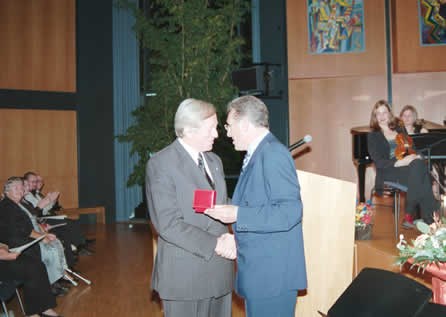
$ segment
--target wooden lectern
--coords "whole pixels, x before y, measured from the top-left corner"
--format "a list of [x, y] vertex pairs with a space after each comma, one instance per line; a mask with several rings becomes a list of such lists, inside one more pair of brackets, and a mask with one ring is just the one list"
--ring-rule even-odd
[[306, 294], [299, 296], [297, 301], [296, 316], [300, 317], [309, 316], [318, 316], [318, 310], [326, 313], [352, 281], [353, 276], [354, 230], [357, 184], [303, 171], [297, 171], [300, 185], [303, 204], [303, 229], [308, 285]]

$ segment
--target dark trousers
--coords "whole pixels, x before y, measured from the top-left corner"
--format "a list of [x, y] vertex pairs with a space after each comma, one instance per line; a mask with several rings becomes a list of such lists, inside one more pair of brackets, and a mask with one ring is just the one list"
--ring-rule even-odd
[[51, 232], [55, 234], [59, 239], [63, 239], [77, 247], [81, 245], [85, 244], [85, 238], [82, 232], [78, 221], [67, 219], [60, 220], [58, 219], [46, 219], [46, 223], [53, 225], [62, 223], [66, 223], [66, 225], [60, 227], [54, 228]]
[[433, 194], [431, 178], [425, 162], [419, 159], [416, 159], [407, 166], [401, 167], [394, 167], [383, 169], [384, 180], [397, 182], [408, 187], [406, 198], [406, 212], [412, 215], [415, 215], [418, 206], [420, 209], [421, 217], [426, 223], [431, 224], [433, 221], [433, 212], [438, 210], [439, 206], [439, 202], [436, 201]]
[[0, 280], [7, 282], [8, 281], [19, 281], [23, 282], [23, 289], [25, 312], [27, 315], [31, 315], [40, 313], [56, 306], [56, 300], [54, 296], [51, 292], [50, 286], [46, 269], [42, 262], [26, 255], [27, 254], [21, 254], [17, 259], [12, 261], [0, 260]]

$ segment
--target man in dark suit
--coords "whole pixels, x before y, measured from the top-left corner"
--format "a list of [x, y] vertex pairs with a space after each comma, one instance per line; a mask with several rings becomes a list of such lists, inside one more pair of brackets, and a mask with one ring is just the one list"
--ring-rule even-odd
[[204, 212], [210, 216], [225, 223], [234, 223], [233, 227], [237, 246], [237, 265], [236, 292], [245, 299], [247, 317], [269, 317], [273, 316], [294, 317], [297, 291], [306, 288], [306, 272], [302, 231], [302, 204], [300, 196], [300, 189], [293, 160], [286, 147], [277, 140], [269, 131], [268, 110], [262, 101], [252, 96], [244, 96], [229, 102], [226, 128], [228, 136], [232, 138], [236, 151], [247, 151], [243, 164], [242, 171], [235, 189], [232, 201], [233, 205], [218, 205]]
[[175, 131], [178, 138], [171, 144], [151, 157], [147, 163], [146, 176], [146, 192], [151, 220], [158, 234], [158, 247], [152, 277], [152, 288], [157, 291], [163, 303], [165, 317], [231, 317], [231, 299], [234, 275], [233, 271], [234, 263], [230, 259], [235, 258], [235, 241], [233, 235], [228, 233], [227, 226], [192, 209], [194, 189], [215, 189], [217, 193], [217, 203], [222, 204], [227, 203], [227, 194], [223, 168], [220, 158], [211, 151], [214, 140], [218, 135], [216, 128], [218, 123], [214, 106], [201, 100], [187, 99], [180, 104], [175, 116]]

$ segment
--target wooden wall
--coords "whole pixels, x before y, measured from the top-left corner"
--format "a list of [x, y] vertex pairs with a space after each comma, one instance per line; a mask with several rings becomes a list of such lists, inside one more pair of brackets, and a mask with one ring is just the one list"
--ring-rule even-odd
[[0, 109], [1, 122], [0, 127], [0, 151], [1, 155], [0, 174], [0, 181], [2, 185], [9, 176], [21, 176], [28, 171], [34, 171], [43, 176], [46, 185], [43, 191], [50, 191], [57, 190], [61, 192], [60, 201], [62, 206], [68, 208], [77, 207], [78, 201], [77, 157], [76, 112], [70, 111], [30, 110]]
[[[386, 11], [384, 0], [364, 0], [365, 40], [365, 52], [360, 53], [312, 55], [308, 53], [307, 1], [288, 0], [287, 5], [287, 30], [288, 44], [290, 139], [295, 140], [308, 133], [314, 136], [309, 151], [296, 156], [296, 167], [300, 169], [349, 181], [357, 182], [356, 170], [352, 160], [352, 145], [350, 131], [351, 127], [368, 125], [371, 109], [376, 100], [388, 98], [387, 88], [386, 27], [385, 17]], [[419, 48], [419, 35], [417, 29], [405, 28], [407, 21], [417, 24], [416, 0], [396, 0], [391, 3], [393, 8], [391, 25], [393, 58], [392, 92], [394, 108], [396, 113], [406, 104], [412, 104], [418, 108], [420, 116], [440, 124], [446, 114], [444, 101], [446, 73], [441, 71], [446, 60], [431, 59], [434, 53], [446, 55], [445, 47], [428, 48], [426, 58], [421, 62], [425, 48]], [[374, 169], [368, 168], [366, 178], [366, 198], [374, 181]], [[410, 50], [407, 45], [410, 38]]]
[[392, 30], [393, 70], [396, 73], [436, 72], [442, 71], [446, 71], [446, 60], [444, 57], [446, 53], [446, 46], [421, 46], [419, 32], [418, 5], [418, 0], [392, 0]]
[[[77, 124], [75, 110], [58, 110], [54, 104], [61, 92], [72, 93], [76, 91], [75, 21], [75, 0], [0, 0], [0, 42], [2, 46], [0, 50], [0, 89], [23, 91], [28, 97], [23, 99], [23, 104], [1, 105], [0, 114], [1, 121], [0, 128], [0, 179], [2, 183], [11, 175], [19, 176], [29, 170], [38, 172], [45, 178], [46, 190], [60, 190], [62, 207], [78, 207]], [[49, 92], [45, 95], [48, 102], [44, 101], [38, 108], [51, 110], [36, 110], [32, 95], [32, 91]], [[54, 99], [52, 93], [56, 94]]]
[[7, 89], [74, 92], [76, 90], [75, 83], [75, 0], [36, 0], [32, 1], [26, 0], [0, 0], [0, 42], [2, 46], [0, 53], [0, 63], [1, 67], [0, 78], [0, 88]]

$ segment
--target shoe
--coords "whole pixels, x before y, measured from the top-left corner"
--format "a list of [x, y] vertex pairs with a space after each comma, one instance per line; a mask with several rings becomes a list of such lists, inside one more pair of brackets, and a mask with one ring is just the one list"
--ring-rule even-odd
[[62, 278], [56, 282], [54, 283], [57, 283], [59, 287], [63, 287], [69, 289], [73, 286], [70, 282]]
[[81, 247], [83, 248], [78, 249], [78, 255], [83, 256], [89, 256], [93, 255], [93, 251], [90, 250], [85, 247]]
[[87, 244], [92, 244], [96, 242], [96, 239], [94, 238], [90, 238], [92, 239], [85, 239], [86, 244], [89, 245]]
[[405, 229], [414, 229], [416, 226], [415, 227], [414, 223], [411, 223], [405, 220], [404, 222], [403, 220], [402, 227]]
[[402, 227], [406, 229], [411, 229], [415, 228], [413, 216], [410, 214], [405, 214], [403, 224], [402, 222]]
[[53, 295], [58, 297], [65, 296], [68, 292], [63, 290], [63, 289], [55, 287], [51, 287], [51, 292]]
[[69, 291], [69, 289], [65, 287], [61, 286], [56, 282], [57, 283], [53, 283], [53, 285], [51, 285], [51, 291], [54, 296], [62, 296], [66, 295]]

